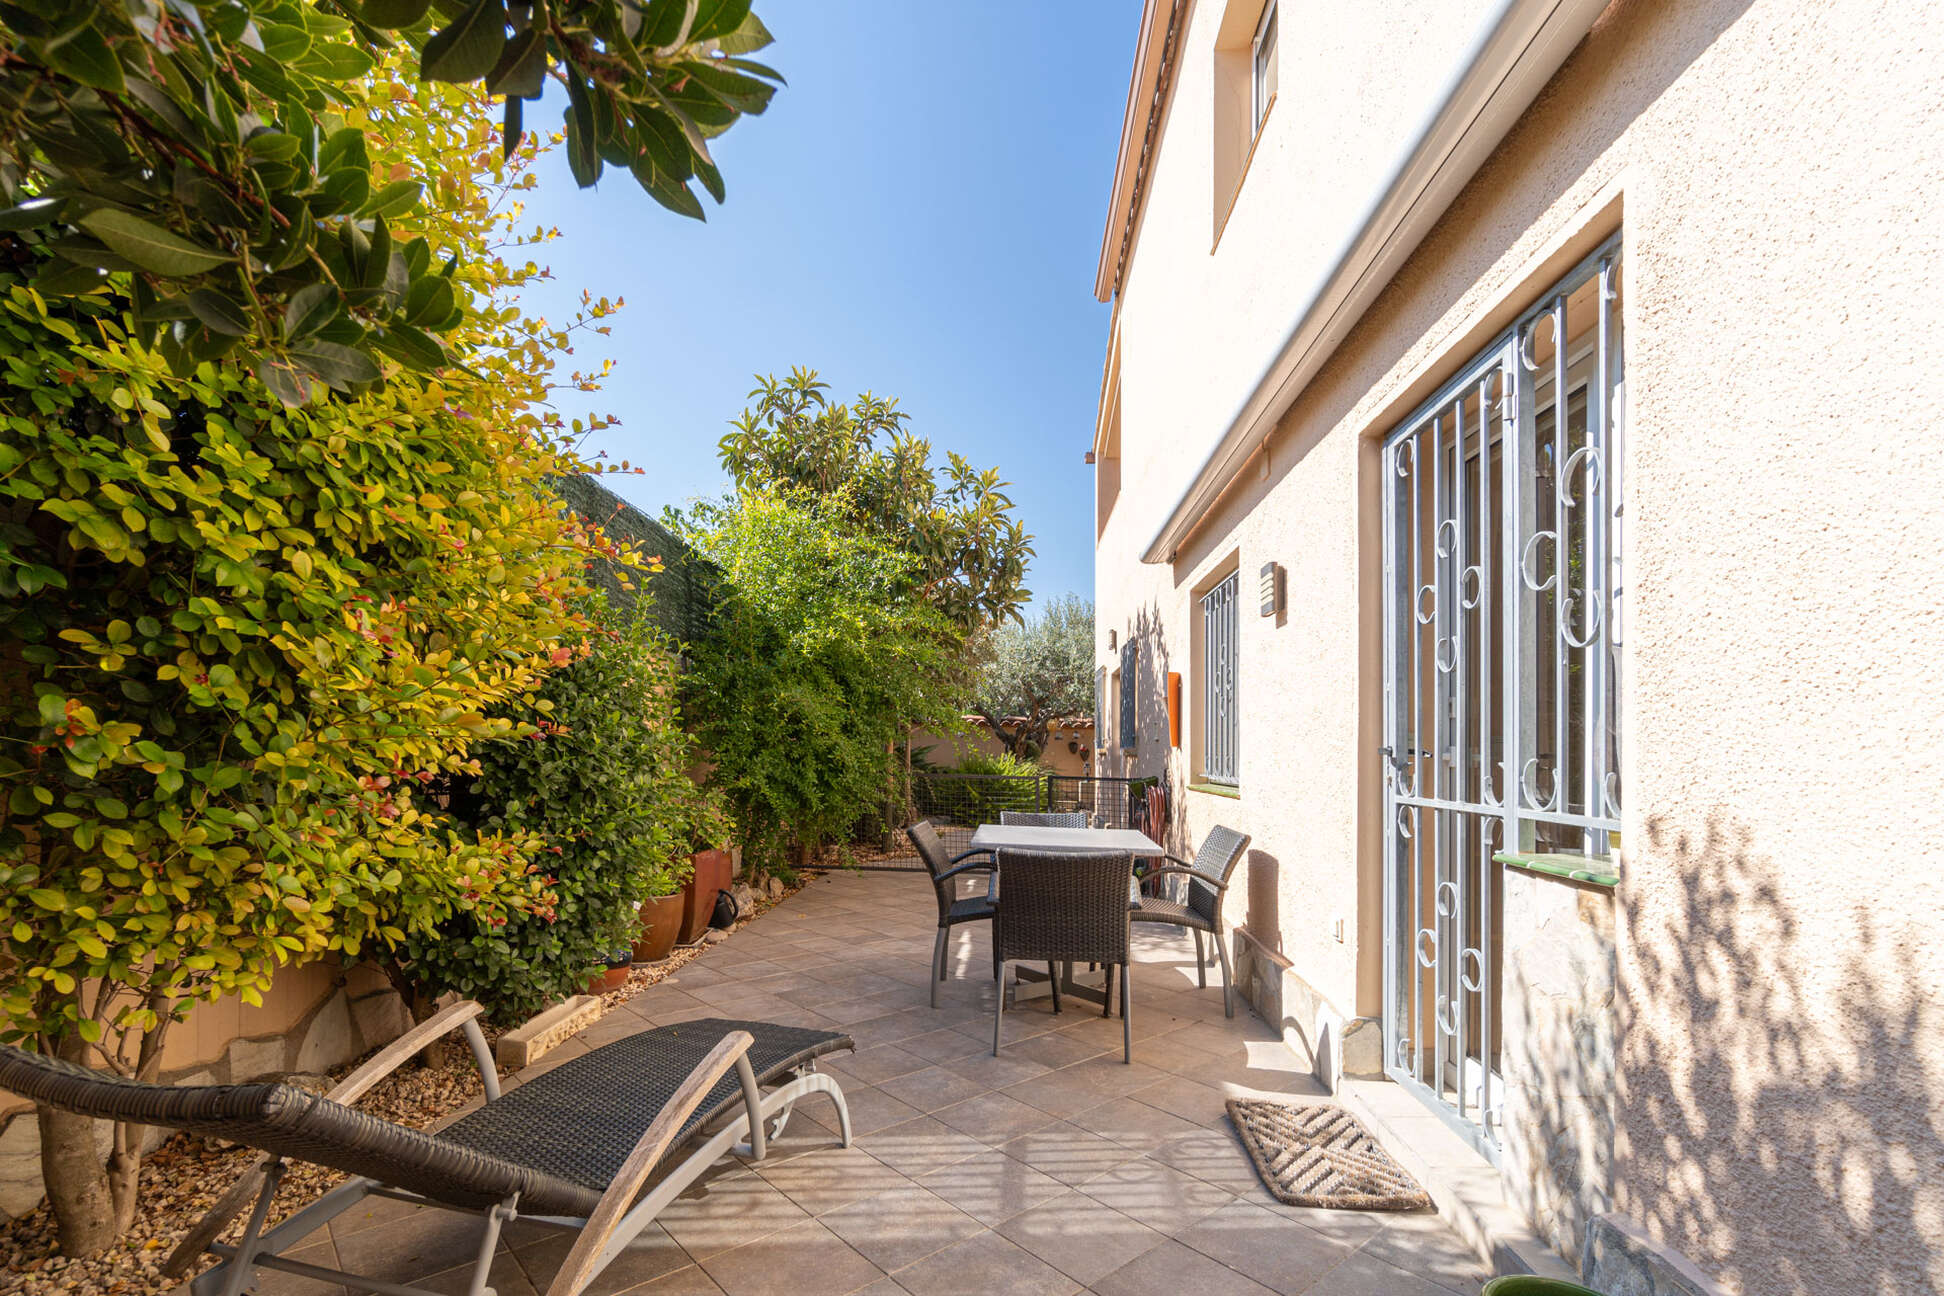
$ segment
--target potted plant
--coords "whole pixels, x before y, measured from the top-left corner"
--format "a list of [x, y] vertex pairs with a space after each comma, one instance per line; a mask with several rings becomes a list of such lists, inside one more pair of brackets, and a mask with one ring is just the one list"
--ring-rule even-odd
[[595, 969], [585, 986], [585, 993], [599, 995], [618, 989], [626, 982], [633, 962], [631, 950], [624, 948], [609, 952], [604, 967]]
[[1602, 1296], [1594, 1290], [1568, 1281], [1527, 1274], [1514, 1274], [1495, 1278], [1484, 1284], [1482, 1296]]
[[682, 927], [685, 903], [685, 885], [673, 872], [658, 876], [651, 884], [650, 894], [639, 905], [639, 934], [632, 951], [633, 961], [637, 964], [658, 962], [669, 957], [675, 946]]
[[732, 825], [719, 792], [712, 787], [698, 786], [691, 809], [690, 840], [692, 851], [688, 858], [687, 876], [683, 883], [681, 918], [677, 943], [685, 946], [699, 940], [708, 929], [718, 893], [733, 886], [733, 858], [726, 846], [732, 831]]

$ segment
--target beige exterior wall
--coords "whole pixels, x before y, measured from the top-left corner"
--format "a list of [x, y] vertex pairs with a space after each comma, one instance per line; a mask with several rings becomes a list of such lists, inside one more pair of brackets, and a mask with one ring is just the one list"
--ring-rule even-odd
[[[1609, 908], [1559, 884], [1519, 882], [1512, 921], [1551, 933], [1611, 954], [1612, 1091], [1507, 1159], [1583, 1202], [1542, 1223], [1570, 1230], [1593, 1208], [1618, 1209], [1732, 1291], [1921, 1291], [1944, 1288], [1944, 874], [1941, 868], [1944, 614], [1934, 590], [1944, 525], [1933, 496], [1944, 462], [1943, 297], [1930, 281], [1944, 260], [1944, 98], [1937, 93], [1944, 7], [1784, 0], [1614, 4], [1348, 338], [1173, 565], [1142, 565], [1140, 555], [1341, 246], [1344, 227], [1459, 52], [1479, 4], [1339, 6], [1284, 0], [1280, 94], [1213, 252], [1216, 72], [1225, 6], [1202, 0], [1193, 7], [1118, 312], [1117, 490], [1102, 489], [1096, 592], [1103, 669], [1120, 669], [1105, 634], [1137, 640], [1141, 740], [1128, 768], [1193, 777], [1194, 745], [1169, 749], [1157, 691], [1170, 669], [1184, 673], [1185, 734], [1196, 728], [1195, 594], [1231, 563], [1242, 570], [1240, 798], [1181, 790], [1175, 846], [1224, 821], [1254, 835], [1247, 885], [1232, 889], [1227, 917], [1285, 956], [1331, 1017], [1377, 1015], [1381, 994], [1377, 441], [1604, 235], [1622, 231], [1628, 404], [1624, 880]], [[1287, 612], [1254, 616], [1254, 572], [1269, 560], [1287, 568]], [[1570, 1020], [1534, 990], [1515, 1015], [1538, 1043]], [[1542, 1069], [1574, 1060], [1538, 1050], [1523, 1060], [1543, 1127]]]

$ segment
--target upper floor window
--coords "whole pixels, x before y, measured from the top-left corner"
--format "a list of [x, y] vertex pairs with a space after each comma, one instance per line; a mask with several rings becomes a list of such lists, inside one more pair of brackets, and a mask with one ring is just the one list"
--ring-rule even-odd
[[1237, 665], [1239, 630], [1239, 572], [1226, 578], [1201, 597], [1203, 649], [1201, 690], [1202, 736], [1201, 750], [1203, 778], [1211, 782], [1234, 785], [1239, 779], [1239, 718], [1237, 708]]
[[1277, 0], [1269, 0], [1262, 13], [1253, 39], [1252, 52], [1252, 114], [1251, 133], [1259, 132], [1264, 118], [1277, 91]]

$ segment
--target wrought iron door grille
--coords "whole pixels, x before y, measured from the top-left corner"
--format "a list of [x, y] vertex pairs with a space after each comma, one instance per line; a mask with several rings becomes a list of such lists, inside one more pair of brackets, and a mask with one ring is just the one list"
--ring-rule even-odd
[[1496, 1154], [1503, 909], [1495, 854], [1506, 849], [1563, 851], [1605, 860], [1619, 830], [1619, 677], [1622, 357], [1617, 236], [1559, 283], [1389, 438], [1384, 450], [1386, 855], [1385, 1024], [1389, 1073], [1445, 1114], [1488, 1155]]

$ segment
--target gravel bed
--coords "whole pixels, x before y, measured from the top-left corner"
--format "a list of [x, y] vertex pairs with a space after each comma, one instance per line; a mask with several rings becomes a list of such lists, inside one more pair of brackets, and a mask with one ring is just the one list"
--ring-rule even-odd
[[[76, 1259], [59, 1254], [52, 1215], [45, 1205], [0, 1226], [0, 1293], [27, 1296], [163, 1296], [182, 1284], [161, 1274], [161, 1265], [180, 1238], [260, 1155], [250, 1149], [217, 1144], [189, 1134], [177, 1134], [148, 1155], [142, 1169], [140, 1199], [133, 1222], [121, 1242], [96, 1256]], [[437, 1068], [411, 1064], [385, 1079], [357, 1102], [359, 1109], [416, 1129], [432, 1126], [483, 1094], [482, 1081], [467, 1049], [447, 1049], [448, 1063]], [[346, 1177], [337, 1170], [291, 1162], [271, 1211], [273, 1222], [306, 1204]], [[701, 941], [661, 962], [636, 968], [623, 985], [601, 997], [605, 1008], [612, 1009], [669, 976], [712, 947]], [[754, 913], [732, 933], [799, 889], [791, 886], [776, 900], [758, 893]], [[355, 1069], [355, 1061], [329, 1073], [334, 1081]], [[243, 1230], [239, 1219], [226, 1235], [232, 1242]], [[501, 1033], [488, 1025], [489, 1041]]]

